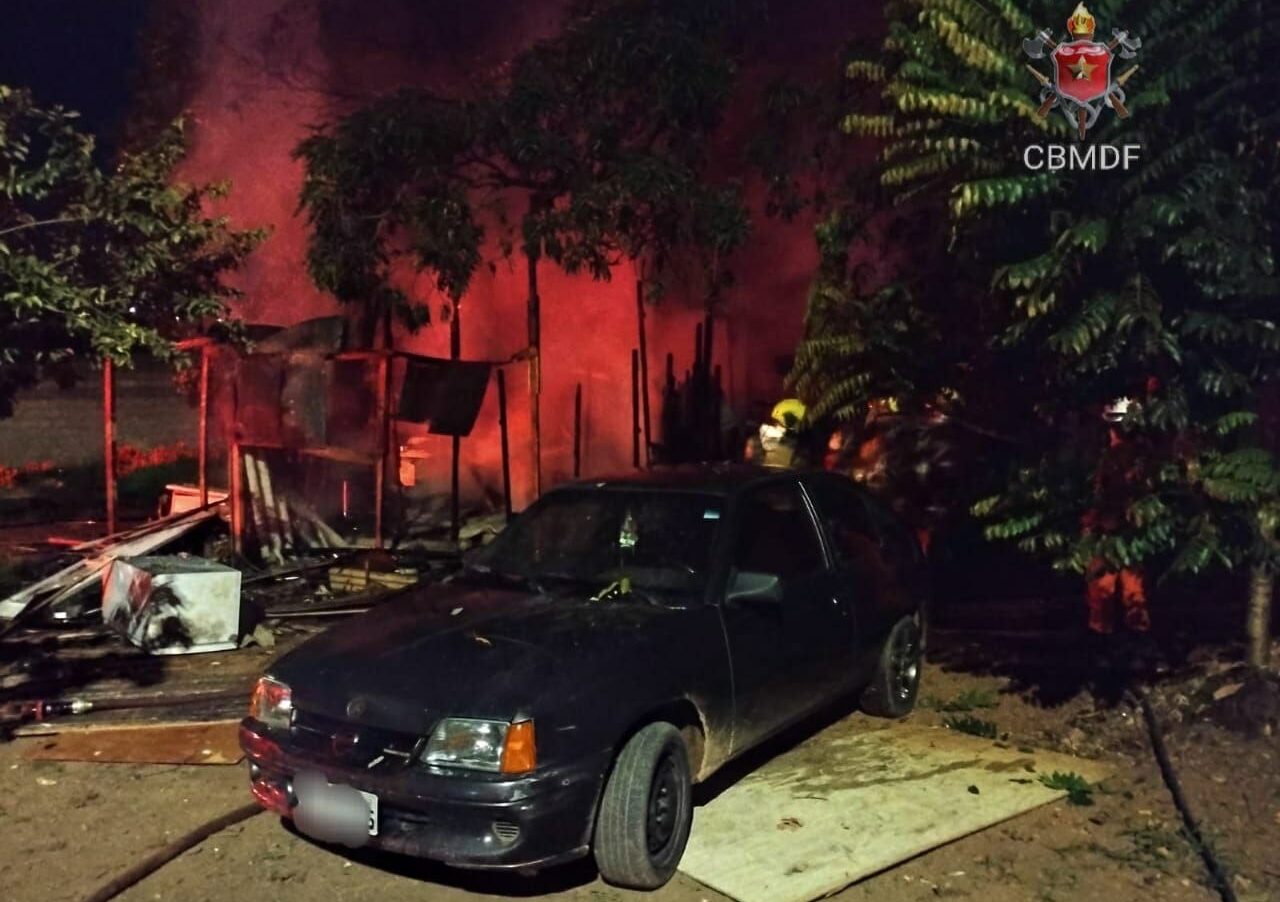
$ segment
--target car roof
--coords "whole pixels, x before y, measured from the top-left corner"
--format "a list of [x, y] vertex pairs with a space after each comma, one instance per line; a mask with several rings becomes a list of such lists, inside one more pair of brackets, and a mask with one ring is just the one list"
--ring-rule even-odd
[[645, 470], [597, 477], [568, 484], [558, 489], [617, 489], [621, 488], [662, 491], [686, 491], [728, 496], [754, 484], [776, 479], [799, 476], [801, 471], [744, 464], [690, 464], [674, 466], [660, 466]]

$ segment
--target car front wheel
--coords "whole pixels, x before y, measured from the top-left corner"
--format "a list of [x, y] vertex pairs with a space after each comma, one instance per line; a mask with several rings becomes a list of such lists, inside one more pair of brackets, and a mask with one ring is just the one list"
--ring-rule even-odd
[[864, 692], [861, 701], [862, 709], [872, 715], [893, 718], [903, 717], [913, 710], [917, 694], [923, 662], [921, 631], [914, 617], [905, 617], [898, 621], [890, 631], [881, 650], [873, 680]]
[[657, 889], [673, 876], [688, 840], [692, 816], [691, 774], [686, 744], [678, 729], [670, 723], [658, 722], [646, 726], [629, 739], [618, 756], [603, 793], [595, 832], [593, 852], [600, 875], [610, 884], [637, 889]]

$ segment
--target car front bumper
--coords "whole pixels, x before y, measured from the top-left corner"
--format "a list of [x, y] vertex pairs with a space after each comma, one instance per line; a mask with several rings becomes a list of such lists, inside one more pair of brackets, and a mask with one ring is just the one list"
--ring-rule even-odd
[[364, 846], [434, 860], [458, 867], [489, 869], [520, 869], [546, 866], [582, 856], [588, 852], [600, 788], [609, 759], [606, 751], [586, 761], [514, 778], [500, 779], [443, 774], [404, 766], [367, 769], [314, 760], [295, 754], [252, 719], [246, 719], [240, 727], [240, 742], [250, 762], [251, 791], [260, 804], [292, 820], [296, 801], [292, 778], [302, 771], [319, 772], [331, 783], [344, 785], [379, 796], [378, 833], [365, 841]]

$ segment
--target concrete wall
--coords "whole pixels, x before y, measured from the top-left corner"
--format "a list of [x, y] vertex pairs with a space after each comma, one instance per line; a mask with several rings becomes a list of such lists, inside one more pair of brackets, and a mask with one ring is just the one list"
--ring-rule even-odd
[[[101, 460], [103, 447], [101, 374], [96, 370], [69, 390], [47, 383], [18, 396], [14, 417], [0, 421], [0, 466], [15, 466], [46, 461], [62, 466]], [[194, 448], [197, 438], [197, 410], [176, 387], [170, 370], [152, 365], [133, 370], [117, 370], [117, 443], [147, 448], [184, 441]]]

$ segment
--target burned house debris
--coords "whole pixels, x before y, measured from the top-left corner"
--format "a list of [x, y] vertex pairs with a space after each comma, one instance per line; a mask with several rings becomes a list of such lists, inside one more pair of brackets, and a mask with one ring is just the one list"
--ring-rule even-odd
[[[326, 317], [274, 332], [243, 351], [202, 341], [192, 346], [201, 356], [198, 484], [170, 484], [163, 516], [100, 538], [73, 544], [50, 543], [45, 575], [0, 601], [0, 629], [13, 661], [0, 692], [4, 729], [10, 733], [48, 735], [67, 717], [82, 729], [103, 730], [139, 720], [168, 735], [169, 756], [200, 757], [186, 745], [209, 742], [206, 733], [185, 728], [193, 720], [216, 722], [240, 712], [263, 660], [339, 617], [365, 610], [423, 582], [439, 579], [454, 569], [462, 549], [491, 540], [506, 522], [506, 505], [478, 507], [438, 493], [409, 493], [414, 483], [401, 471], [412, 464], [413, 442], [397, 438], [397, 421], [418, 423], [435, 433], [462, 437], [474, 424], [496, 365], [345, 348], [343, 321]], [[127, 730], [109, 752], [113, 760], [131, 760], [126, 745], [144, 755], [156, 736]], [[226, 479], [210, 473], [211, 444], [226, 456]], [[78, 745], [70, 740], [43, 754], [74, 757]], [[216, 760], [234, 763], [240, 756], [221, 754]]]

